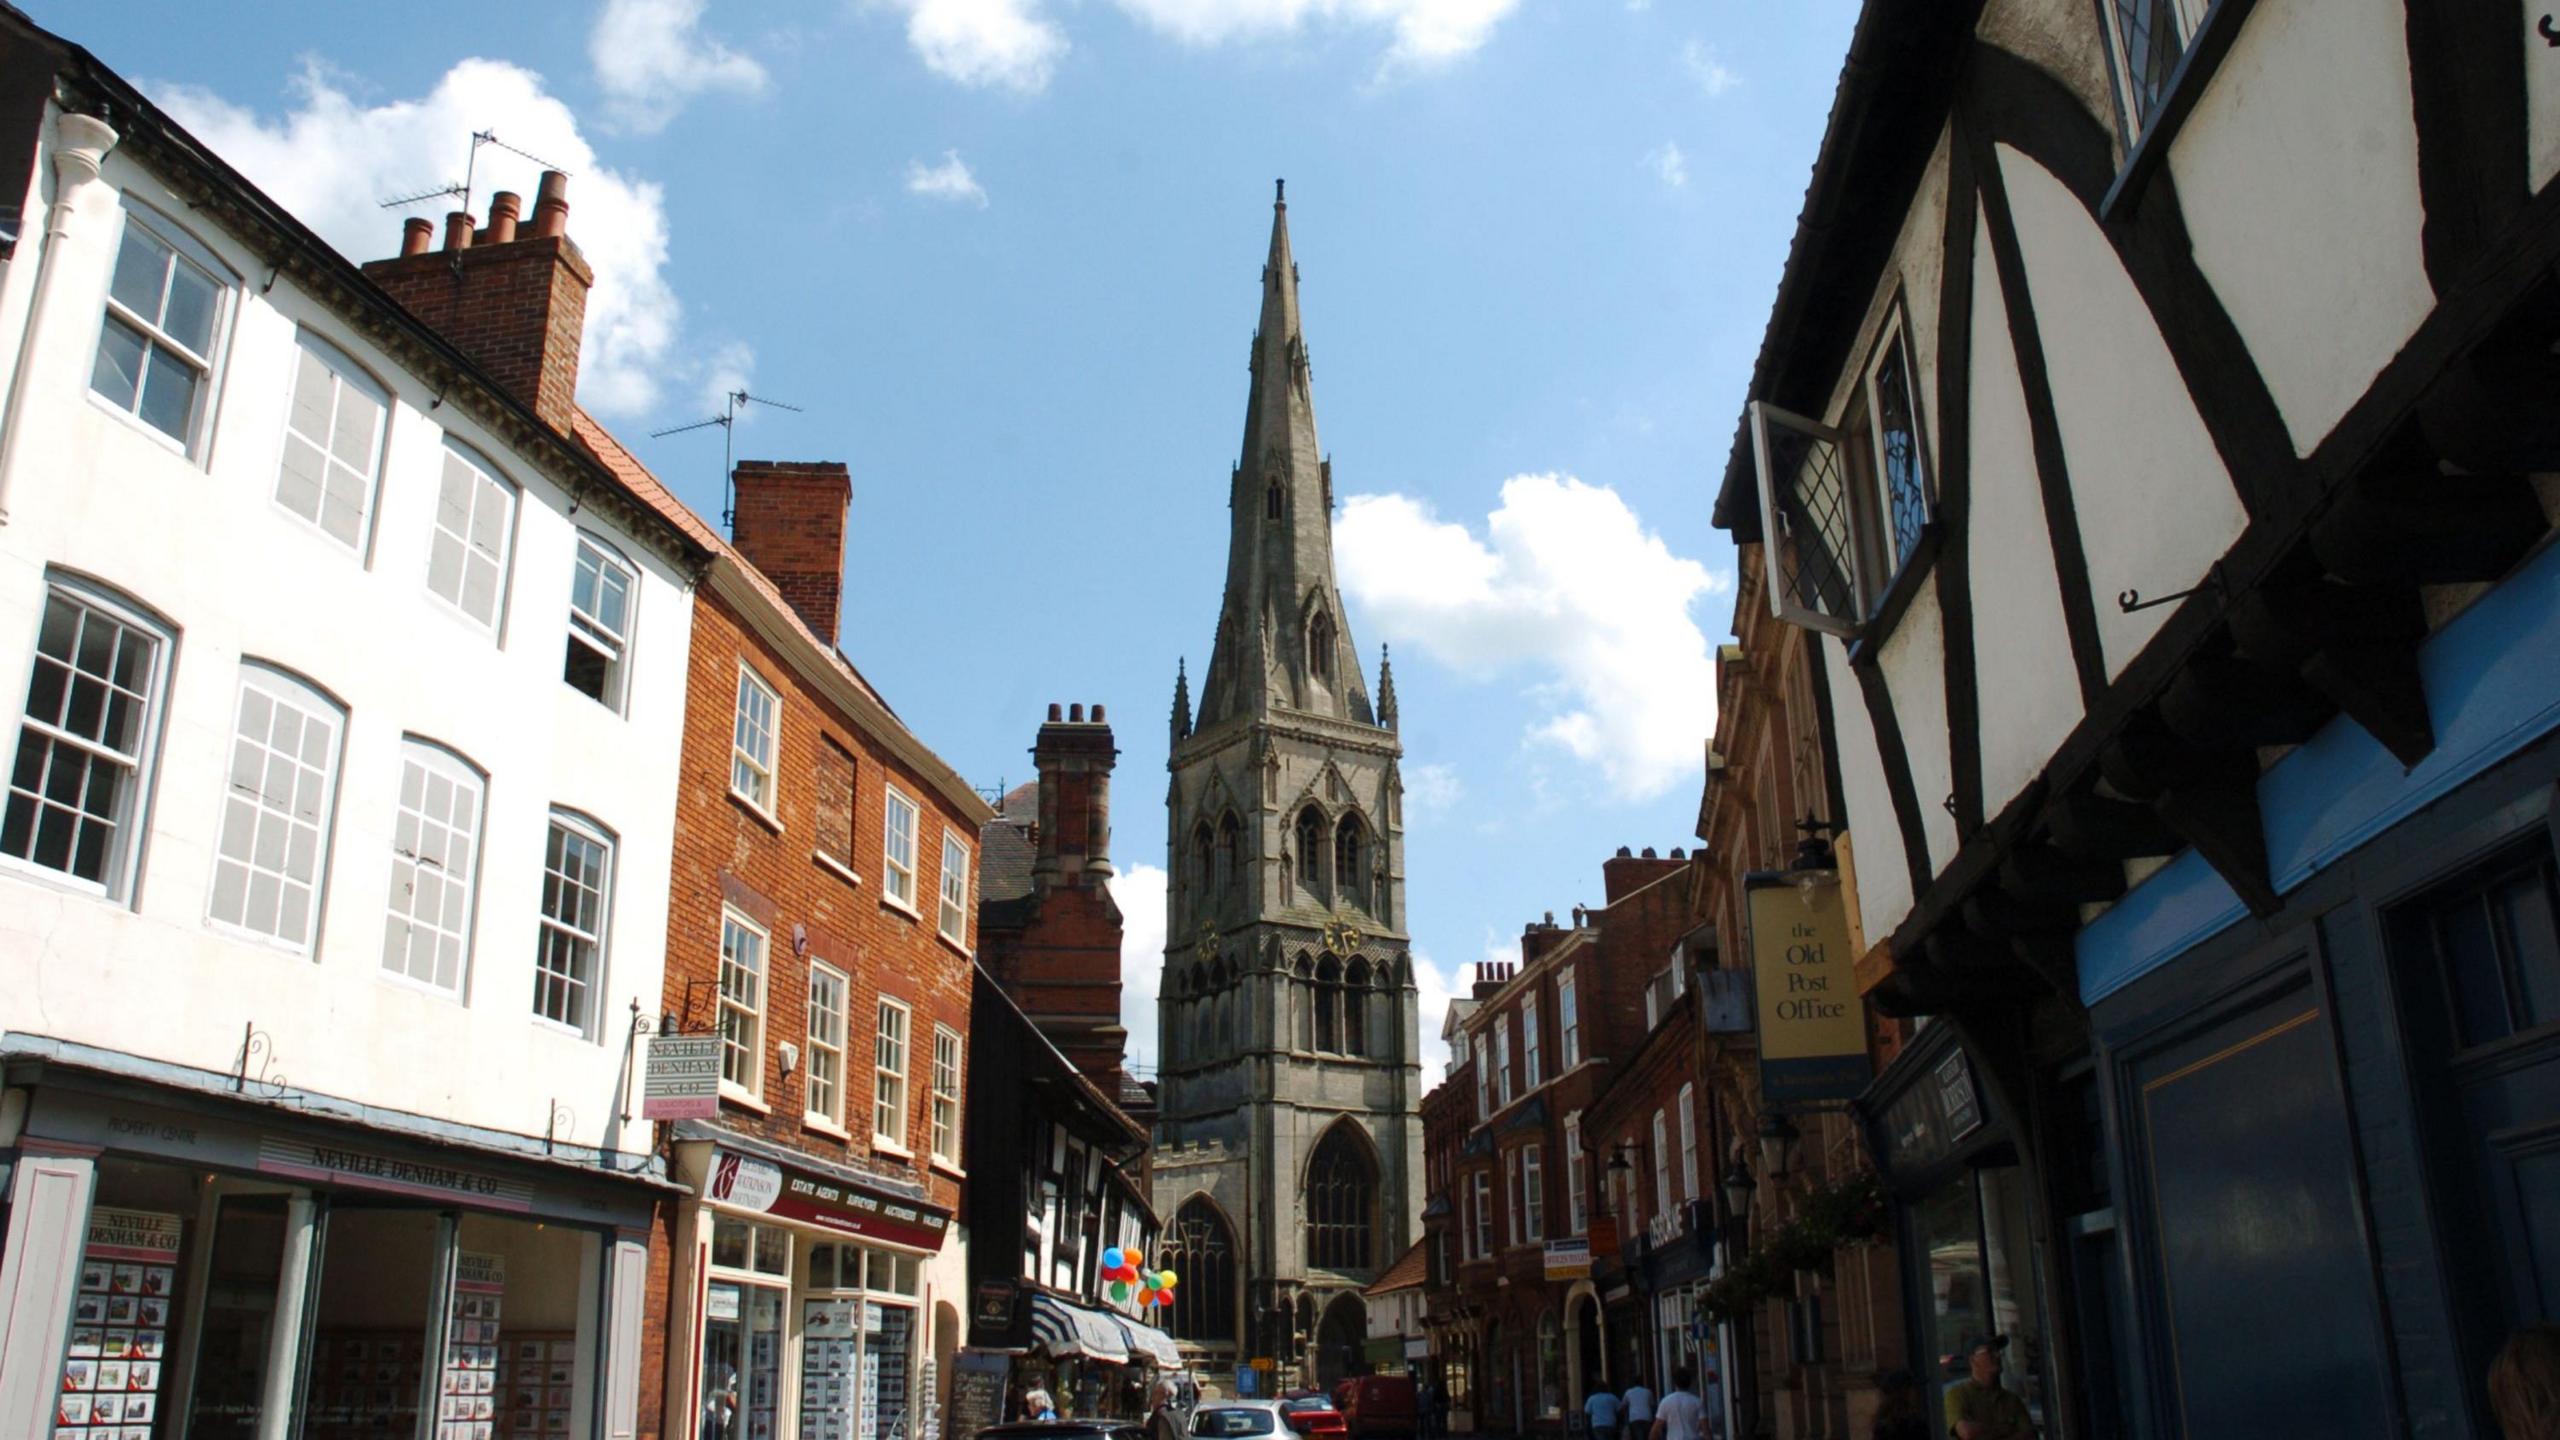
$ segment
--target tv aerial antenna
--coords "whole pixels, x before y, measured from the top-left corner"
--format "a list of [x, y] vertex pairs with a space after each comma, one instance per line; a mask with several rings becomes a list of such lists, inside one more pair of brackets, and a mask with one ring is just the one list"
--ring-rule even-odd
[[750, 405], [759, 405], [796, 413], [806, 413], [801, 407], [763, 397], [754, 396], [742, 388], [726, 392], [723, 414], [651, 432], [651, 438], [664, 438], [716, 426], [721, 428], [724, 438], [723, 495], [721, 523], [724, 533], [732, 531], [734, 524], [734, 444], [735, 424]]
[[471, 198], [476, 181], [476, 166], [478, 154], [483, 146], [492, 145], [534, 162], [548, 170], [560, 170], [564, 175], [570, 173], [565, 168], [499, 139], [494, 130], [473, 131], [464, 179], [426, 190], [380, 201], [380, 209], [401, 208], [435, 198], [449, 196], [458, 197], [465, 212], [471, 211]]

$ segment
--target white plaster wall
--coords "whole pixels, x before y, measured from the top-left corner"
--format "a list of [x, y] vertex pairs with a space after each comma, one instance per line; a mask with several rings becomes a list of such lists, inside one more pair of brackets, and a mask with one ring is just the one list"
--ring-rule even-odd
[[1997, 152], [2027, 272], [2091, 582], [2107, 674], [2117, 676], [2172, 612], [2165, 605], [2125, 615], [2113, 597], [2130, 588], [2155, 596], [2191, 587], [2238, 537], [2248, 517], [2147, 308], [2086, 211], [2060, 181], [2029, 157], [2003, 146]]
[[2312, 452], [2431, 310], [2435, 299], [2423, 268], [2421, 203], [2402, 0], [2264, 0], [2255, 7], [2171, 146], [2168, 160], [2199, 263], [2256, 358], [2301, 455]]
[[1929, 854], [1927, 868], [1933, 876], [1952, 860], [1959, 843], [1954, 817], [1943, 802], [1953, 789], [1945, 688], [1943, 620], [1934, 585], [1924, 585], [1916, 594], [1879, 654], [1879, 666], [1886, 677], [1914, 786]]
[[2124, 148], [2106, 52], [2108, 43], [2098, 24], [2099, 8], [2088, 0], [1994, 0], [1985, 6], [1975, 29], [1979, 39], [2023, 58], [2063, 84], [2099, 122], [2109, 140], [2115, 164], [2123, 164]]
[[2528, 152], [2531, 187], [2538, 192], [2560, 174], [2560, 47], [2550, 46], [2536, 30], [2541, 17], [2554, 13], [2548, 8], [2527, 7], [2521, 13], [2528, 105]]
[[1905, 851], [1888, 792], [1874, 734], [1857, 681], [1839, 641], [1827, 637], [1809, 636], [1825, 669], [1832, 705], [1847, 823], [1856, 843], [1859, 910], [1863, 929], [1871, 944], [1890, 936], [1914, 902]]
[[[250, 280], [233, 298], [206, 463], [194, 462], [85, 393], [119, 219], [114, 190], [129, 189], [172, 218], [191, 214], [120, 154], [91, 193], [80, 242], [57, 254], [66, 322], [31, 364], [24, 453], [0, 542], [0, 681], [10, 697], [9, 747], [52, 564], [99, 580], [160, 611], [177, 630], [145, 847], [131, 905], [110, 902], [22, 868], [0, 871], [0, 1026], [217, 1070], [231, 1069], [247, 1023], [273, 1037], [276, 1067], [294, 1086], [517, 1133], [542, 1134], [554, 1099], [574, 1112], [565, 1139], [615, 1144], [631, 1003], [659, 1009], [675, 778], [690, 631], [690, 598], [672, 565], [588, 509], [571, 518], [565, 496], [376, 352], [285, 283], [259, 294], [266, 267], [228, 236], [199, 224], [194, 233]], [[348, 706], [317, 943], [306, 955], [215, 931], [205, 915], [243, 657], [292, 668]], [[433, 738], [468, 757], [489, 775], [467, 986], [460, 1001], [385, 977], [380, 961], [403, 733]], [[272, 502], [300, 320], [372, 367], [395, 394], [370, 556], [357, 558]], [[547, 823], [553, 805], [583, 810], [617, 835], [607, 955], [593, 1039], [533, 1019], [533, 959]], [[490, 455], [522, 488], [501, 638], [474, 632], [428, 597], [423, 580], [446, 431]], [[598, 532], [640, 566], [625, 717], [564, 686], [560, 674], [576, 528]]]
[[1944, 224], [1952, 130], [1942, 126], [1933, 153], [1918, 183], [1890, 257], [1878, 281], [1869, 309], [1822, 416], [1835, 424], [1847, 409], [1874, 356], [1874, 347], [1890, 317], [1898, 296], [1903, 306], [1922, 421], [1924, 448], [1933, 504], [1939, 487], [1937, 354], [1935, 348], [1944, 259]]
[[2082, 714], [2034, 461], [2028, 419], [1991, 244], [1976, 247], [1971, 351], [1969, 536], [1985, 813], [1995, 816], [2042, 767]]

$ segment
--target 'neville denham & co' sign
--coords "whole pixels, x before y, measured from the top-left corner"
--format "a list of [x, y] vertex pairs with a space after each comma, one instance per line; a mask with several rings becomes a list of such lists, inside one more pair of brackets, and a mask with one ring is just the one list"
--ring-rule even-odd
[[1870, 1071], [1864, 1010], [1855, 980], [1842, 889], [1835, 871], [1754, 872], [1746, 878], [1746, 906], [1755, 985], [1761, 1083], [1765, 1099], [1782, 1104], [1854, 1099], [1868, 1083]]

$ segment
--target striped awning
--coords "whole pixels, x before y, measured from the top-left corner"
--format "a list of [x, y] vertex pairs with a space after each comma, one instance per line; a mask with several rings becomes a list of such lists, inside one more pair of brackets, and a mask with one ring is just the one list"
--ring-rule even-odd
[[1033, 1292], [1031, 1319], [1034, 1346], [1057, 1356], [1081, 1356], [1113, 1364], [1128, 1363], [1127, 1339], [1113, 1317], [1104, 1312], [1076, 1305], [1046, 1293]]
[[1116, 1314], [1112, 1319], [1127, 1337], [1129, 1351], [1133, 1357], [1151, 1361], [1162, 1369], [1179, 1369], [1182, 1363], [1180, 1353], [1171, 1337], [1164, 1331], [1140, 1321]]

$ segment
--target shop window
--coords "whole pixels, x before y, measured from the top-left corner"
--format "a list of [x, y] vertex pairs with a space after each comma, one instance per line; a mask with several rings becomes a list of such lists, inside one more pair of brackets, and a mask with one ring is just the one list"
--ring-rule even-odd
[[[311, 1270], [317, 1281], [308, 1303], [312, 1335], [297, 1413], [307, 1434], [362, 1435], [432, 1433], [422, 1427], [436, 1416], [421, 1405], [441, 1393], [439, 1360], [433, 1350], [443, 1269], [452, 1246], [451, 1219], [435, 1212], [346, 1201], [329, 1205], [321, 1227], [321, 1252]], [[458, 1341], [460, 1367], [477, 1373], [480, 1345]]]
[[761, 1051], [767, 936], [763, 929], [735, 911], [724, 910], [721, 943], [718, 1028], [723, 1042], [721, 1084], [753, 1099], [761, 1090]]
[[533, 1010], [538, 1017], [588, 1035], [594, 1022], [594, 996], [602, 981], [613, 845], [610, 835], [593, 822], [564, 811], [555, 811], [549, 827], [537, 956]]
[[711, 1263], [715, 1268], [745, 1271], [756, 1275], [788, 1277], [790, 1233], [781, 1227], [757, 1224], [716, 1213], [713, 1218]]
[[272, 667], [254, 663], [243, 665], [209, 906], [213, 921], [274, 940], [299, 953], [313, 943], [327, 856], [331, 807], [346, 711], [311, 685]]
[[784, 1290], [714, 1280], [706, 1288], [702, 1351], [703, 1399], [699, 1430], [704, 1436], [778, 1437], [782, 1363]]
[[485, 781], [481, 772], [453, 752], [417, 738], [403, 738], [400, 789], [392, 842], [393, 860], [382, 962], [386, 971], [448, 994], [460, 994], [468, 964]]
[[169, 631], [94, 592], [56, 582], [46, 596], [0, 833], [0, 857], [54, 873], [120, 900], [131, 894], [165, 688]]

